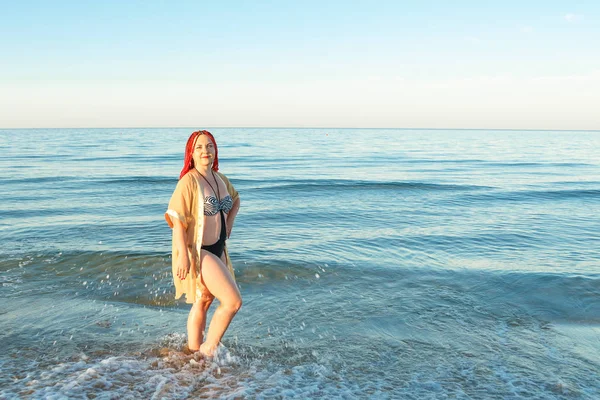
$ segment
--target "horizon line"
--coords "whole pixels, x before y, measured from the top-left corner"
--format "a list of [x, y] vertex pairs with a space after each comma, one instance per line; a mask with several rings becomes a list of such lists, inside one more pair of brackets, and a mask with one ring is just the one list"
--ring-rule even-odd
[[[308, 127], [292, 126], [288, 127], [278, 126], [213, 126], [205, 129], [298, 129], [340, 129], [349, 130], [354, 129], [377, 130], [424, 130], [439, 131], [444, 130], [467, 131], [523, 131], [538, 132], [542, 131], [557, 132], [600, 132], [600, 129], [557, 129], [527, 128], [523, 129], [519, 128], [435, 128], [413, 127], [340, 127]], [[67, 129], [71, 130], [78, 129], [185, 129], [196, 130], [201, 129], [196, 127], [182, 126], [162, 126], [146, 127], [142, 126], [136, 127], [132, 126], [128, 127], [121, 127], [117, 126], [111, 127], [87, 127], [83, 126], [81, 127], [18, 127], [6, 128], [0, 127], [0, 130], [28, 130], [39, 129], [43, 130], [62, 129]]]

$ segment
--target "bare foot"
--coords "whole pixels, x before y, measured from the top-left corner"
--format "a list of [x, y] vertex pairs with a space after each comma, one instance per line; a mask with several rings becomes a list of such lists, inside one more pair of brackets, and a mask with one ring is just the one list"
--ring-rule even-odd
[[202, 344], [201, 345], [199, 351], [202, 355], [206, 357], [211, 358], [214, 356], [215, 349], [214, 347], [212, 348], [206, 344], [206, 342]]

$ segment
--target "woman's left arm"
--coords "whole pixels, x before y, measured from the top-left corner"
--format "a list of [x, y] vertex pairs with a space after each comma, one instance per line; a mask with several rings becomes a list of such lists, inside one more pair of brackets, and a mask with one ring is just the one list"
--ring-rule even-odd
[[229, 238], [230, 237], [235, 218], [239, 210], [240, 204], [240, 200], [239, 196], [237, 196], [233, 203], [233, 205], [230, 211], [227, 216], [227, 222], [226, 220], [227, 230], [227, 238]]
[[235, 218], [238, 212], [240, 205], [240, 201], [239, 194], [226, 176], [220, 172], [216, 172], [221, 178], [225, 184], [228, 192], [230, 196], [231, 196], [233, 200], [233, 204], [232, 208], [228, 214], [226, 222], [227, 228], [227, 238], [230, 237]]

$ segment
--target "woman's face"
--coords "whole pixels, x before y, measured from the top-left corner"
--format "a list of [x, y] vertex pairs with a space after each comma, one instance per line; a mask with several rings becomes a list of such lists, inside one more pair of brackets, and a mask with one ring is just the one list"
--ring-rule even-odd
[[203, 134], [202, 134], [197, 137], [192, 155], [194, 162], [195, 167], [212, 167], [214, 159], [215, 153], [215, 149], [213, 144], [209, 137]]

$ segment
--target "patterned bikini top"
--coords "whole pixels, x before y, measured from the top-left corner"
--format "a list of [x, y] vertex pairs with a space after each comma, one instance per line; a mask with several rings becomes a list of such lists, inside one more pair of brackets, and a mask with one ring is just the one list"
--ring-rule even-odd
[[228, 195], [220, 201], [215, 197], [211, 195], [205, 197], [204, 204], [204, 216], [213, 216], [217, 214], [221, 210], [226, 213], [229, 213], [233, 205], [233, 201], [230, 195]]

